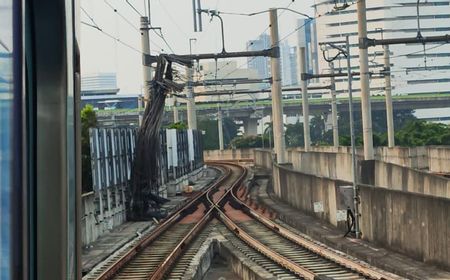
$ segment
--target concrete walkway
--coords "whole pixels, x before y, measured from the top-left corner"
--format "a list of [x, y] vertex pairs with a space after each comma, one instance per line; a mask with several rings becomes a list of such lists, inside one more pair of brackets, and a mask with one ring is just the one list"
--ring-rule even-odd
[[328, 224], [304, 213], [299, 210], [292, 207], [277, 198], [270, 190], [268, 173], [257, 171], [255, 179], [255, 183], [250, 193], [251, 198], [255, 201], [278, 214], [278, 218], [280, 222], [292, 227], [304, 234], [333, 248], [353, 256], [381, 269], [388, 271], [409, 279], [420, 280], [437, 280], [450, 279], [450, 272], [442, 270], [432, 265], [417, 261], [408, 257], [362, 240], [350, 238], [344, 238], [342, 232]]
[[[154, 221], [144, 221], [142, 222], [127, 222], [111, 230], [110, 232], [106, 233], [90, 244], [89, 247], [83, 248], [82, 257], [82, 267], [83, 275], [87, 274], [90, 271], [97, 265], [119, 249], [137, 238], [141, 235], [153, 230]], [[215, 169], [209, 168], [202, 172], [204, 172], [202, 177], [195, 181], [194, 190], [199, 190], [211, 184], [219, 176], [219, 172]], [[166, 203], [162, 206], [169, 214], [176, 210], [188, 197], [180, 195], [173, 197], [169, 197], [170, 201]]]

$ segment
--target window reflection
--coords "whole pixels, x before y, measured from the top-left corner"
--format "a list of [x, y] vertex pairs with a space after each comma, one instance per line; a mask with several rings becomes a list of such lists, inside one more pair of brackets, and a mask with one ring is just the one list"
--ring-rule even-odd
[[12, 0], [0, 0], [0, 280], [9, 279], [11, 278], [10, 264], [11, 248], [10, 232], [11, 226], [11, 213], [10, 209], [11, 185], [11, 162], [12, 158], [11, 149], [12, 100], [13, 94], [13, 86], [12, 82], [13, 78], [12, 59], [13, 61], [12, 50]]

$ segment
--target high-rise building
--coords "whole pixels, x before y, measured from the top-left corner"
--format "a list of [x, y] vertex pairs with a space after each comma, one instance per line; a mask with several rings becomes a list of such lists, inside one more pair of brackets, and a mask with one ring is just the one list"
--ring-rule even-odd
[[290, 51], [289, 56], [291, 72], [290, 74], [291, 78], [291, 85], [298, 85], [298, 66], [297, 59], [298, 61], [297, 52], [297, 48], [295, 47], [290, 47]]
[[[270, 61], [268, 57], [251, 57], [247, 59], [248, 67], [250, 69], [254, 69], [257, 71], [259, 78], [267, 78], [271, 76], [270, 67]], [[255, 51], [267, 49], [271, 47], [270, 38], [269, 34], [263, 33], [256, 40], [252, 40], [247, 42], [247, 51]]]
[[[420, 44], [403, 44], [390, 46], [391, 68], [392, 85], [394, 94], [400, 94], [439, 93], [450, 92], [450, 80], [449, 76], [450, 64], [450, 44], [431, 43], [424, 46]], [[404, 38], [416, 37], [418, 33], [416, 1], [410, 0], [372, 0], [367, 2], [367, 15], [368, 37], [377, 39]], [[328, 42], [345, 41], [345, 35], [349, 35], [351, 47], [351, 63], [353, 72], [359, 71], [358, 31], [356, 5], [352, 5], [344, 10], [338, 11], [334, 9], [335, 1], [318, 0], [314, 6], [316, 15], [317, 38], [319, 42]], [[422, 36], [436, 36], [450, 33], [449, 21], [450, 17], [450, 1], [422, 1], [420, 5], [420, 23]], [[370, 71], [376, 73], [383, 70], [383, 47], [369, 47], [369, 63]], [[384, 94], [384, 78], [380, 75], [373, 75], [370, 82], [371, 94]], [[345, 78], [339, 78], [336, 85], [338, 93], [346, 93], [347, 83]], [[319, 72], [325, 72], [330, 67], [321, 57], [319, 65]], [[355, 77], [354, 88], [356, 95], [360, 93], [359, 79]], [[344, 57], [342, 62], [336, 61], [335, 67], [345, 67], [346, 63]], [[330, 50], [330, 56], [336, 53]]]
[[305, 47], [306, 59], [306, 68], [308, 73], [318, 73], [319, 70], [317, 37], [315, 20], [307, 19], [298, 19], [297, 24], [299, 29], [297, 34], [298, 38], [298, 47]]
[[297, 74], [297, 64], [294, 56], [294, 61], [291, 52], [292, 49], [287, 42], [281, 42], [280, 45], [281, 64], [282, 80], [282, 84], [283, 86], [287, 86], [294, 85], [293, 80], [293, 74]]
[[81, 81], [81, 95], [107, 95], [116, 94], [120, 91], [117, 87], [116, 74], [114, 73], [96, 73], [94, 74], [82, 76]]

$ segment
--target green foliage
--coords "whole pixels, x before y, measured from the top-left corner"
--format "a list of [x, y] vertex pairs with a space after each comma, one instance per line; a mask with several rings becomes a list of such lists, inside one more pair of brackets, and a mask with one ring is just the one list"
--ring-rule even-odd
[[171, 129], [175, 129], [179, 130], [184, 129], [188, 129], [188, 127], [186, 123], [182, 122], [175, 122], [177, 123], [172, 123], [167, 125], [165, 128]]
[[237, 149], [242, 148], [263, 148], [264, 146], [268, 146], [269, 140], [268, 136], [263, 138], [263, 137], [259, 135], [260, 136], [239, 136], [235, 138], [230, 142], [230, 146]]
[[[198, 121], [198, 129], [206, 132], [203, 138], [204, 142], [204, 150], [215, 150], [219, 149], [219, 147], [218, 120], [203, 118]], [[223, 118], [223, 128], [224, 142], [224, 146], [227, 147], [231, 141], [233, 139], [237, 136], [239, 127], [232, 119], [228, 118]]]
[[[448, 125], [427, 122], [419, 120], [413, 115], [414, 110], [394, 110], [394, 125], [396, 132], [395, 137], [396, 145], [408, 147], [426, 145], [450, 145], [450, 126]], [[332, 145], [332, 130], [325, 131], [325, 121], [326, 119], [324, 115], [316, 115], [310, 120], [311, 141], [313, 145]], [[375, 111], [372, 113], [373, 133], [373, 142], [374, 146], [387, 146], [388, 142], [387, 138], [386, 111]], [[303, 131], [303, 124], [298, 122], [296, 124], [286, 125], [286, 145], [290, 147], [300, 146], [304, 146]], [[339, 136], [340, 146], [351, 146], [350, 135], [350, 123], [348, 111], [339, 113]], [[362, 121], [360, 112], [354, 112], [354, 126], [356, 138], [355, 142], [357, 146], [363, 146], [362, 129]]]
[[97, 120], [96, 115], [94, 109], [92, 105], [86, 105], [81, 112], [81, 135], [82, 157], [82, 191], [87, 192], [92, 190], [92, 181], [91, 160], [90, 151], [89, 132], [89, 128], [97, 126]]
[[403, 146], [408, 146], [439, 145], [450, 145], [450, 126], [448, 125], [437, 123], [431, 123], [419, 120], [408, 122], [403, 129], [399, 131], [395, 134], [396, 145]]
[[[377, 141], [382, 139], [381, 135], [387, 132], [387, 126], [386, 111], [372, 111], [372, 121], [373, 133], [380, 136]], [[407, 123], [411, 121], [416, 120], [416, 118], [413, 114], [414, 110], [406, 109], [404, 110], [394, 110], [394, 126], [396, 130], [402, 129]], [[339, 136], [350, 136], [350, 116], [348, 112], [340, 112], [338, 124], [339, 128]], [[355, 134], [357, 137], [362, 137], [362, 119], [360, 111], [355, 111], [353, 115], [354, 117], [354, 124]]]
[[285, 136], [286, 146], [289, 147], [299, 147], [304, 145], [304, 141], [303, 124], [299, 122], [298, 122], [294, 124], [289, 124], [285, 125], [286, 130], [285, 131]]

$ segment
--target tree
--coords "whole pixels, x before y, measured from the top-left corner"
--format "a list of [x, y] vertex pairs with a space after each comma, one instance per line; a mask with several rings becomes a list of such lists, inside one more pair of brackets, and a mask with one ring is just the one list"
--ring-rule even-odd
[[97, 125], [97, 120], [95, 112], [93, 106], [88, 104], [82, 109], [81, 114], [81, 125], [82, 123], [81, 132], [82, 159], [82, 192], [88, 192], [92, 190], [92, 181], [91, 158], [90, 145], [89, 128], [96, 127]]
[[410, 147], [428, 145], [450, 145], [450, 126], [445, 124], [437, 123], [431, 123], [421, 120], [415, 120], [407, 123], [403, 129], [399, 131], [395, 134], [396, 144], [400, 146], [406, 146]]
[[170, 129], [176, 129], [180, 130], [181, 129], [188, 129], [188, 127], [186, 123], [182, 122], [175, 122], [177, 123], [172, 123], [165, 126], [165, 128]]
[[[201, 118], [198, 123], [198, 129], [205, 131], [204, 140], [204, 150], [215, 150], [219, 149], [218, 120], [209, 119], [205, 118]], [[228, 146], [232, 139], [236, 137], [238, 134], [239, 125], [235, 124], [233, 120], [229, 118], [223, 118], [223, 124], [224, 146]]]
[[[267, 138], [262, 139], [265, 136], [239, 136], [235, 138], [230, 142], [230, 146], [234, 148], [240, 149], [241, 148], [262, 148], [263, 146], [263, 141], [264, 139], [264, 143], [268, 143], [269, 139]], [[269, 146], [266, 144], [265, 144], [265, 145]]]
[[291, 147], [299, 147], [304, 145], [304, 141], [303, 124], [298, 121], [294, 124], [289, 124], [285, 125], [286, 129], [285, 132], [285, 136], [286, 146]]

